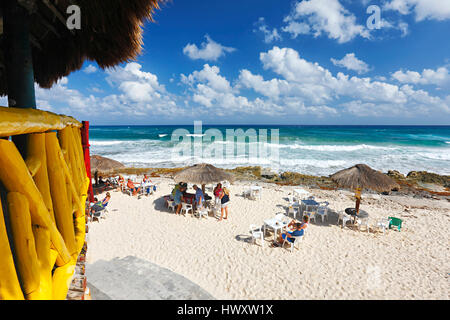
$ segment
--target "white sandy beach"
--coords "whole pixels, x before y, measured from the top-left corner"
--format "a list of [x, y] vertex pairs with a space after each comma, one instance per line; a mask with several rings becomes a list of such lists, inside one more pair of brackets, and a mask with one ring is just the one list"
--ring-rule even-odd
[[[249, 200], [241, 196], [246, 184], [240, 181], [231, 186], [231, 202], [229, 219], [219, 222], [212, 216], [200, 220], [190, 216], [177, 216], [165, 208], [162, 197], [170, 192], [174, 184], [173, 180], [165, 178], [154, 178], [158, 185], [158, 191], [149, 197], [143, 196], [139, 199], [112, 190], [109, 213], [106, 219], [90, 223], [87, 268], [87, 276], [89, 281], [89, 267], [97, 262], [132, 256], [168, 269], [183, 276], [199, 286], [218, 299], [450, 299], [449, 268], [450, 201], [379, 195], [379, 200], [363, 194], [362, 208], [370, 214], [369, 222], [372, 226], [382, 217], [395, 216], [404, 220], [402, 231], [389, 230], [386, 234], [354, 230], [350, 228], [342, 229], [337, 224], [337, 215], [330, 213], [328, 222], [310, 222], [305, 239], [292, 254], [287, 248], [272, 248], [269, 243], [273, 238], [272, 234], [267, 235], [264, 247], [247, 242], [250, 224], [262, 225], [264, 220], [286, 212], [287, 197], [295, 187], [291, 187], [260, 183], [263, 187], [261, 200]], [[306, 188], [320, 201], [329, 201], [331, 210], [336, 211], [355, 205], [350, 191], [328, 191]], [[127, 282], [127, 275], [123, 274], [123, 281]]]

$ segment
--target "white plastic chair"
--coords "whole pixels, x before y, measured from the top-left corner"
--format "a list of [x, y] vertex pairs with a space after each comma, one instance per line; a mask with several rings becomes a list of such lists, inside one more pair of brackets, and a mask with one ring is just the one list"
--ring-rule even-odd
[[308, 216], [309, 218], [309, 222], [313, 220], [313, 218], [315, 223], [316, 221], [316, 211], [314, 210], [305, 211], [307, 210], [304, 211], [302, 216]]
[[173, 200], [168, 200], [167, 203], [168, 209], [172, 209], [172, 211], [175, 211], [175, 204]]
[[328, 212], [329, 208], [328, 207], [328, 203], [324, 204], [326, 205], [320, 205], [317, 210], [317, 215], [321, 217], [322, 224], [324, 222], [324, 218], [326, 218], [328, 221]]
[[346, 223], [349, 221], [351, 221], [351, 217], [348, 215], [343, 211], [339, 212], [338, 224], [339, 226], [339, 221], [343, 220], [342, 221], [342, 228], [345, 228], [346, 227]]
[[190, 211], [192, 215], [193, 213], [193, 208], [192, 204], [189, 204], [182, 202], [181, 214], [184, 210], [185, 214], [185, 215]]
[[243, 191], [243, 197], [246, 198], [252, 198], [252, 191], [251, 189], [247, 189]]
[[251, 225], [250, 226], [250, 233], [252, 237], [252, 241], [256, 244], [256, 240], [259, 239], [261, 240], [261, 247], [264, 247], [264, 234], [260, 225], [259, 227], [253, 224]]
[[221, 206], [220, 201], [219, 203], [214, 205], [214, 206], [211, 207], [211, 210], [215, 218], [216, 216], [216, 218], [220, 217]]
[[281, 222], [284, 220], [286, 216], [284, 214], [280, 213], [281, 214], [277, 214], [275, 217], [275, 219]]
[[296, 216], [296, 211], [292, 204], [289, 204], [288, 206], [287, 213], [288, 217], [290, 213], [292, 213], [295, 220]]
[[208, 213], [209, 213], [207, 208], [203, 207], [197, 210], [197, 215], [200, 220], [203, 216], [208, 217]]
[[367, 218], [362, 218], [357, 220], [358, 225], [358, 229], [361, 230], [361, 226], [365, 226], [368, 234], [369, 232], [369, 222], [368, 224], [369, 219]]
[[258, 189], [256, 190], [252, 190], [252, 196], [254, 199], [259, 198], [257, 199], [261, 199], [261, 195], [262, 189]]
[[385, 233], [385, 230], [389, 228], [389, 226], [391, 219], [384, 218], [379, 221], [378, 220], [377, 227], [378, 229], [382, 228], [383, 233]]
[[300, 242], [304, 239], [305, 231], [304, 229], [304, 233], [303, 236], [292, 236], [290, 237], [294, 239], [294, 242], [292, 242], [288, 241], [288, 237], [285, 238], [283, 242], [283, 248], [286, 242], [287, 243], [290, 245], [290, 250], [292, 253], [294, 248], [296, 245], [299, 249]]

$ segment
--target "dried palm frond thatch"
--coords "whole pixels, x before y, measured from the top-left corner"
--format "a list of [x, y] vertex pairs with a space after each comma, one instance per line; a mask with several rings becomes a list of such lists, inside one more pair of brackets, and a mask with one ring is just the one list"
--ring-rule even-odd
[[188, 182], [202, 185], [216, 183], [227, 180], [231, 182], [235, 179], [232, 174], [225, 171], [210, 164], [203, 163], [201, 164], [197, 164], [193, 166], [187, 168], [179, 172], [173, 177], [176, 182]]
[[[60, 79], [81, 68], [85, 60], [95, 61], [102, 68], [107, 68], [133, 60], [138, 56], [142, 48], [142, 26], [146, 19], [153, 21], [152, 16], [154, 12], [164, 0], [60, 0], [56, 1], [48, 0], [28, 0], [27, 5], [30, 9], [32, 52], [35, 82], [42, 88], [49, 88]], [[81, 29], [68, 30], [65, 21], [70, 16], [65, 12], [70, 5], [76, 5], [80, 7], [81, 13]], [[7, 95], [6, 80], [6, 74], [0, 68], [0, 95]], [[3, 54], [0, 54], [0, 66], [4, 65]], [[0, 33], [4, 32], [1, 27]], [[1, 17], [0, 21], [3, 26]]]
[[392, 179], [388, 176], [379, 171], [377, 171], [364, 164], [358, 164], [354, 166], [340, 171], [339, 171], [329, 177], [334, 181], [340, 186], [344, 188], [355, 189], [370, 189], [382, 192], [386, 191], [390, 191], [395, 188], [399, 188], [399, 185]]
[[97, 171], [102, 172], [106, 172], [111, 171], [116, 169], [125, 168], [125, 165], [117, 161], [104, 157], [97, 155], [93, 155], [89, 158], [91, 158], [91, 171], [93, 172]]

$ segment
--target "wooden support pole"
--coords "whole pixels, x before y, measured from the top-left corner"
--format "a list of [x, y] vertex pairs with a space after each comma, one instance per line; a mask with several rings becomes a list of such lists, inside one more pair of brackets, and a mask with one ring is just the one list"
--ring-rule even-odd
[[[18, 0], [9, 0], [7, 1], [2, 1], [3, 21], [4, 45], [3, 49], [8, 91], [8, 103], [9, 107], [36, 109], [36, 105], [34, 83], [34, 76], [30, 35], [30, 16], [27, 10], [18, 4]], [[26, 145], [27, 141], [26, 136], [20, 135], [13, 138], [16, 145], [22, 155], [26, 158]]]

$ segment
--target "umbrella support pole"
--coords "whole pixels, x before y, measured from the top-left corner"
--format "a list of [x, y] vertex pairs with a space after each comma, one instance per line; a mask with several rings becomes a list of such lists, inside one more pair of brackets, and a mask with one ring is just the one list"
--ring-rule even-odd
[[[30, 39], [30, 16], [27, 10], [18, 4], [18, 0], [10, 0], [6, 1], [2, 1], [3, 21], [4, 45], [3, 49], [4, 55], [4, 60], [7, 78], [8, 96], [8, 107], [29, 108], [36, 109], [36, 105], [34, 83], [34, 75], [31, 44]], [[13, 136], [14, 142], [22, 155], [25, 156], [26, 144], [27, 139], [26, 135]]]

